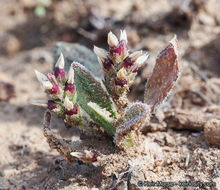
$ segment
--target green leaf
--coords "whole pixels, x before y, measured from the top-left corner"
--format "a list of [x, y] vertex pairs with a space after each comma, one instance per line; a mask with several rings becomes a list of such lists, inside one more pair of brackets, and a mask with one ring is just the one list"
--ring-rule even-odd
[[93, 106], [89, 105], [87, 105], [92, 103], [97, 105], [102, 109], [104, 109], [110, 113], [112, 118], [116, 118], [116, 113], [114, 109], [113, 103], [110, 98], [106, 91], [102, 88], [101, 83], [96, 80], [92, 75], [85, 67], [80, 64], [76, 62], [75, 61], [72, 65], [72, 66], [74, 70], [74, 79], [76, 88], [77, 96], [77, 102], [84, 111], [89, 115], [92, 120], [100, 126], [104, 128], [108, 133], [113, 134], [115, 133], [115, 127], [110, 123], [108, 118], [98, 112]]
[[116, 135], [116, 139], [120, 136], [125, 135], [123, 134], [128, 134], [131, 130], [135, 129], [139, 130], [146, 121], [150, 119], [151, 111], [151, 109], [149, 105], [139, 102], [135, 102], [137, 103], [134, 103], [126, 109], [125, 115], [124, 118], [124, 123], [117, 128]]

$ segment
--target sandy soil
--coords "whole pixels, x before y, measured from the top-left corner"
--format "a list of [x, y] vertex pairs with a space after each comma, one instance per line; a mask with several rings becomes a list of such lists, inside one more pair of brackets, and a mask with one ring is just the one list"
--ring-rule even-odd
[[[219, 119], [220, 107], [220, 65], [220, 19], [219, 15], [220, 3], [214, 0], [209, 0], [205, 4], [200, 1], [192, 1], [191, 6], [181, 4], [181, 9], [171, 8], [179, 1], [146, 1], [140, 0], [135, 2], [123, 0], [119, 1], [113, 0], [109, 2], [101, 0], [83, 1], [55, 1], [51, 4], [46, 6], [47, 16], [42, 18], [35, 15], [34, 11], [37, 5], [35, 0], [2, 0], [0, 8], [0, 71], [5, 73], [14, 80], [17, 95], [8, 102], [0, 101], [0, 189], [105, 189], [110, 187], [114, 180], [129, 168], [134, 168], [128, 175], [124, 175], [115, 189], [133, 189], [138, 180], [172, 182], [185, 181], [215, 182], [216, 187], [204, 187], [194, 189], [220, 189], [220, 148], [216, 145], [211, 145], [204, 135], [203, 129], [207, 120], [211, 118]], [[151, 122], [139, 140], [138, 146], [125, 151], [119, 151], [110, 139], [97, 141], [81, 135], [81, 139], [92, 146], [102, 144], [104, 148], [108, 148], [106, 160], [101, 167], [95, 167], [90, 164], [84, 164], [80, 162], [70, 163], [64, 162], [57, 152], [50, 149], [43, 135], [42, 128], [43, 117], [45, 109], [30, 105], [32, 99], [47, 99], [34, 74], [34, 68], [44, 73], [51, 71], [53, 63], [52, 47], [55, 41], [61, 40], [69, 42], [78, 42], [92, 49], [92, 43], [103, 47], [106, 42], [106, 32], [113, 29], [117, 34], [122, 27], [127, 30], [131, 49], [142, 49], [147, 50], [151, 53], [148, 65], [141, 70], [130, 94], [130, 100], [143, 100], [144, 85], [153, 67], [156, 55], [176, 33], [179, 40], [179, 51], [183, 68], [181, 77], [172, 95], [153, 117]], [[80, 132], [76, 129], [66, 129], [62, 121], [54, 116], [52, 124], [54, 131], [63, 137], [74, 140], [80, 140]], [[182, 114], [179, 121], [169, 115], [170, 110], [174, 113], [192, 113], [192, 119], [186, 114]], [[184, 189], [183, 187], [176, 186], [169, 189]], [[164, 189], [160, 187], [154, 188], [145, 187], [145, 189]], [[198, 119], [194, 117], [194, 113], [199, 113]], [[185, 189], [193, 189], [189, 187]]]

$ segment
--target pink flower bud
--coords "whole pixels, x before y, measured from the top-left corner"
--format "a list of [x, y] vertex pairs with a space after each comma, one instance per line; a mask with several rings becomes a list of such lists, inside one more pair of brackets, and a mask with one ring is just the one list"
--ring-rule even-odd
[[55, 101], [51, 100], [48, 100], [47, 107], [49, 110], [52, 110], [57, 108], [57, 103], [56, 105]]
[[127, 80], [126, 79], [122, 80], [118, 79], [120, 78], [115, 78], [115, 85], [123, 87], [126, 85], [127, 85]]
[[130, 57], [126, 57], [123, 62], [123, 66], [126, 68], [128, 68], [132, 66], [133, 66], [134, 62], [133, 63]]
[[47, 77], [50, 81], [52, 84], [58, 84], [58, 83], [55, 77], [52, 73], [48, 73], [47, 76]]
[[118, 44], [119, 45], [110, 47], [109, 51], [111, 56], [126, 56], [126, 55], [128, 51], [128, 47], [125, 40], [121, 40]]
[[121, 40], [119, 43], [119, 45], [121, 48], [121, 57], [122, 55], [124, 59], [125, 55], [126, 57], [128, 53], [128, 46], [126, 41], [125, 40]]
[[83, 151], [73, 152], [69, 153], [71, 154], [71, 156], [75, 157], [81, 160], [86, 163], [92, 163], [99, 162], [100, 160], [100, 155], [97, 151], [93, 150], [89, 151], [90, 150], [81, 150]]
[[124, 40], [127, 44], [128, 39], [127, 41], [127, 34], [125, 30], [121, 30], [120, 33], [120, 41]]
[[94, 154], [93, 155], [89, 160], [92, 162], [97, 162], [98, 160], [99, 155], [97, 151], [94, 150], [90, 151]]
[[112, 60], [108, 59], [107, 59], [105, 60], [104, 60], [103, 64], [104, 70], [105, 68], [108, 72], [112, 67], [113, 63]]
[[78, 114], [78, 106], [75, 104], [73, 108], [74, 109], [68, 110], [66, 110], [66, 114], [69, 116], [75, 115]]
[[57, 94], [59, 91], [59, 86], [55, 84], [53, 84], [53, 87], [47, 91], [51, 94]]
[[137, 73], [138, 69], [138, 66], [137, 66], [133, 69], [132, 73]]
[[70, 93], [74, 93], [75, 91], [75, 85], [67, 82], [65, 86], [64, 92], [65, 90], [65, 92], [69, 91]]
[[54, 74], [56, 78], [56, 79], [61, 80], [65, 80], [65, 76], [66, 76], [65, 72], [63, 68], [56, 67], [54, 73]]
[[57, 80], [62, 81], [66, 80], [65, 79], [65, 75], [66, 75], [64, 70], [64, 66], [65, 64], [63, 55], [61, 52], [59, 59], [58, 59], [56, 64], [55, 66], [55, 70], [54, 74]]

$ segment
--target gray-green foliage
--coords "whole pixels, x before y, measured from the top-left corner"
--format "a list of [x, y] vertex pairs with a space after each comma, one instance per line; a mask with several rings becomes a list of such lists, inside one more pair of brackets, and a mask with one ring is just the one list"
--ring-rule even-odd
[[[140, 130], [149, 119], [155, 108], [163, 102], [172, 89], [179, 75], [179, 70], [177, 56], [177, 47], [175, 37], [169, 44], [158, 56], [155, 67], [152, 74], [147, 83], [145, 91], [145, 103], [140, 102], [130, 103], [127, 98], [127, 93], [137, 74], [138, 69], [147, 60], [147, 54], [140, 51], [130, 53], [127, 44], [127, 37], [125, 31], [121, 31], [120, 41], [111, 31], [108, 36], [109, 51], [104, 50], [96, 47], [94, 49], [95, 54], [86, 48], [77, 44], [71, 44], [60, 42], [56, 44], [55, 53], [56, 59], [58, 54], [63, 53], [54, 68], [54, 73], [44, 76], [38, 72], [38, 78], [42, 83], [47, 93], [51, 96], [52, 100], [49, 100], [46, 107], [51, 111], [64, 118], [65, 122], [76, 125], [86, 125], [104, 129], [109, 135], [115, 135], [117, 140], [124, 135], [128, 135], [128, 139], [127, 144], [131, 144], [129, 133], [133, 130]], [[59, 101], [59, 105], [55, 104]], [[85, 123], [84, 118], [87, 118]]]

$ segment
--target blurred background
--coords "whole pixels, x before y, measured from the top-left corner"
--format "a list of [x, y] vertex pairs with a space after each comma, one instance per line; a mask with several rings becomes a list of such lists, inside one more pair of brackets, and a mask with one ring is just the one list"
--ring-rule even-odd
[[[183, 66], [182, 76], [172, 97], [166, 105], [170, 108], [175, 108], [195, 110], [201, 110], [209, 106], [220, 104], [220, 84], [219, 80], [220, 72], [220, 0], [215, 0], [0, 0], [0, 151], [0, 187], [37, 187], [48, 173], [48, 166], [56, 152], [51, 151], [43, 136], [41, 127], [44, 109], [30, 105], [31, 99], [42, 99], [46, 97], [35, 77], [34, 68], [44, 73], [51, 71], [54, 60], [53, 55], [53, 49], [55, 42], [60, 41], [78, 43], [92, 49], [94, 45], [107, 49], [107, 34], [110, 30], [119, 36], [121, 29], [126, 29], [128, 37], [128, 44], [131, 50], [138, 50], [142, 49], [149, 52], [150, 57], [146, 65], [139, 72], [135, 83], [131, 91], [130, 99], [143, 100], [144, 85], [152, 70], [158, 52], [168, 44], [169, 40], [176, 34], [179, 41], [179, 49], [180, 61]], [[52, 175], [48, 183], [54, 184], [57, 178]], [[54, 125], [58, 131], [62, 122]]]
[[[110, 30], [119, 35], [120, 29], [126, 29], [128, 36], [131, 51], [141, 49], [148, 51], [150, 54], [148, 65], [152, 66], [159, 50], [163, 48], [174, 35], [177, 34], [180, 48], [179, 53], [183, 60], [188, 63], [192, 62], [201, 69], [204, 69], [218, 75], [220, 72], [219, 62], [220, 42], [219, 31], [220, 15], [218, 12], [220, 8], [220, 2], [217, 0], [121, 0], [64, 0], [1, 0], [0, 15], [0, 56], [1, 70], [4, 71], [10, 68], [9, 63], [13, 58], [17, 59], [16, 64], [20, 62], [29, 64], [35, 62], [42, 63], [42, 69], [45, 67], [44, 62], [51, 63], [53, 58], [51, 52], [55, 42], [60, 41], [79, 43], [92, 49], [94, 45], [106, 48], [106, 35]], [[147, 79], [147, 72], [143, 72], [142, 77], [137, 79], [138, 84], [141, 92], [143, 87], [140, 83], [141, 80]], [[17, 60], [21, 55], [21, 60]], [[12, 68], [15, 65], [11, 64]]]

